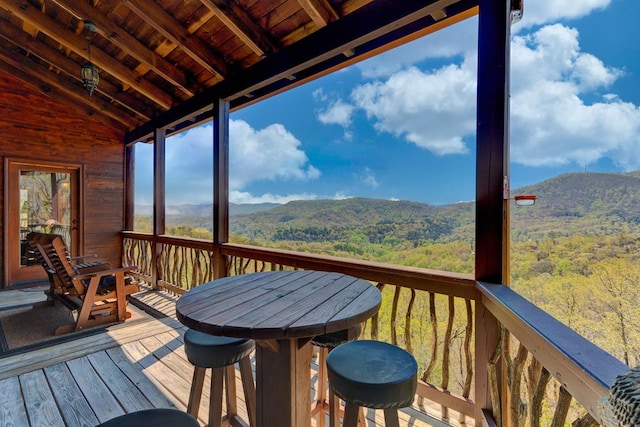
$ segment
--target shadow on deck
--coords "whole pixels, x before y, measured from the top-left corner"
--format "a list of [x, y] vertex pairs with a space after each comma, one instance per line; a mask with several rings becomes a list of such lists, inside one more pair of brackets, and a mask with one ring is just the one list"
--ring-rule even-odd
[[[155, 315], [154, 319], [144, 322], [120, 324], [107, 328], [104, 332], [39, 349], [9, 356], [0, 359], [0, 393], [4, 396], [0, 411], [0, 424], [22, 426], [70, 426], [95, 425], [125, 413], [156, 407], [174, 407], [185, 411], [194, 367], [186, 359], [182, 338], [185, 327], [175, 319], [175, 296], [159, 291], [144, 291], [134, 296], [132, 303]], [[414, 406], [400, 411], [400, 425], [413, 427], [457, 425], [441, 421]], [[199, 421], [203, 426], [207, 423], [209, 400], [209, 389], [206, 383], [199, 413]], [[368, 427], [385, 425], [381, 411], [367, 411]], [[317, 365], [315, 356], [310, 371], [313, 388], [316, 383]], [[11, 292], [2, 293], [2, 306], [11, 306]], [[239, 413], [246, 418], [243, 396], [239, 392]], [[241, 387], [238, 370], [235, 382]], [[440, 409], [434, 404], [433, 410]]]

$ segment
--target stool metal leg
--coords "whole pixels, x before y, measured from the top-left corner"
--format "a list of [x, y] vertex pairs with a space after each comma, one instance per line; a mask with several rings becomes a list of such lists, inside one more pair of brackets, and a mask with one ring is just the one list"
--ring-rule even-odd
[[213, 368], [211, 376], [210, 397], [209, 418], [209, 427], [222, 427], [222, 402], [223, 398], [222, 394], [223, 386], [223, 379], [226, 368]]
[[200, 405], [205, 376], [206, 368], [202, 368], [196, 366], [194, 371], [190, 394], [187, 408], [187, 412], [195, 418], [197, 419]]

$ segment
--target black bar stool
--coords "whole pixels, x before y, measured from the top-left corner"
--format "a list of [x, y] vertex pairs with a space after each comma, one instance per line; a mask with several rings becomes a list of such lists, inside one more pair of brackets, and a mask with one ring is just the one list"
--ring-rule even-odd
[[359, 323], [355, 328], [343, 330], [314, 337], [311, 341], [313, 345], [319, 348], [318, 361], [317, 389], [316, 400], [312, 407], [311, 413], [312, 417], [317, 415], [317, 427], [324, 427], [327, 409], [329, 411], [330, 419], [330, 427], [339, 427], [340, 407], [339, 399], [329, 389], [329, 400], [327, 401], [328, 378], [327, 377], [326, 360], [328, 355], [331, 350], [358, 337], [362, 328]]
[[157, 408], [138, 411], [130, 413], [114, 418], [95, 427], [137, 427], [142, 426], [167, 427], [200, 427], [196, 419], [187, 413], [174, 409]]
[[331, 390], [346, 402], [344, 421], [344, 427], [353, 427], [357, 426], [358, 411], [360, 407], [364, 407], [384, 410], [385, 423], [387, 427], [398, 427], [399, 423], [397, 409], [411, 405], [414, 399], [417, 386], [417, 362], [411, 354], [396, 346], [384, 342], [367, 340], [358, 340], [341, 345], [330, 352], [327, 358], [327, 365], [329, 384]]
[[218, 427], [222, 426], [222, 410], [223, 382], [226, 386], [227, 399], [227, 413], [226, 417], [233, 425], [233, 419], [238, 417], [235, 381], [235, 363], [239, 363], [249, 422], [251, 426], [256, 426], [256, 404], [255, 389], [249, 356], [256, 346], [254, 340], [232, 338], [216, 336], [189, 329], [184, 334], [185, 351], [188, 359], [195, 366], [187, 412], [197, 419], [206, 369], [212, 368], [210, 396], [209, 426]]

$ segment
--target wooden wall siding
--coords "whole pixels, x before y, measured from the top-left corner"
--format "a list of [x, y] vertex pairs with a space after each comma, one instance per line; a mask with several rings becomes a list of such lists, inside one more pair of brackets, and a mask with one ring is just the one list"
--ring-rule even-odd
[[[123, 227], [124, 209], [124, 157], [123, 134], [117, 130], [111, 129], [41, 94], [39, 90], [0, 72], [0, 157], [0, 184], [4, 189], [4, 158], [8, 157], [78, 164], [84, 165], [83, 211], [84, 215], [84, 253], [93, 253], [115, 265], [120, 265], [122, 243], [120, 233]], [[0, 226], [0, 287], [4, 287], [4, 230]], [[4, 215], [4, 192], [0, 192], [0, 215]]]

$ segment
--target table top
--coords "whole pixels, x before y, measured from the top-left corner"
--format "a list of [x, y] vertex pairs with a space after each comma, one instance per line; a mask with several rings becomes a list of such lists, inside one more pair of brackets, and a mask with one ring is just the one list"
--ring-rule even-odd
[[223, 278], [198, 286], [180, 297], [176, 305], [177, 318], [190, 328], [215, 335], [268, 340], [311, 337], [350, 328], [366, 320], [376, 313], [381, 303], [381, 294], [377, 288], [364, 280], [338, 273], [303, 270], [255, 273]]

